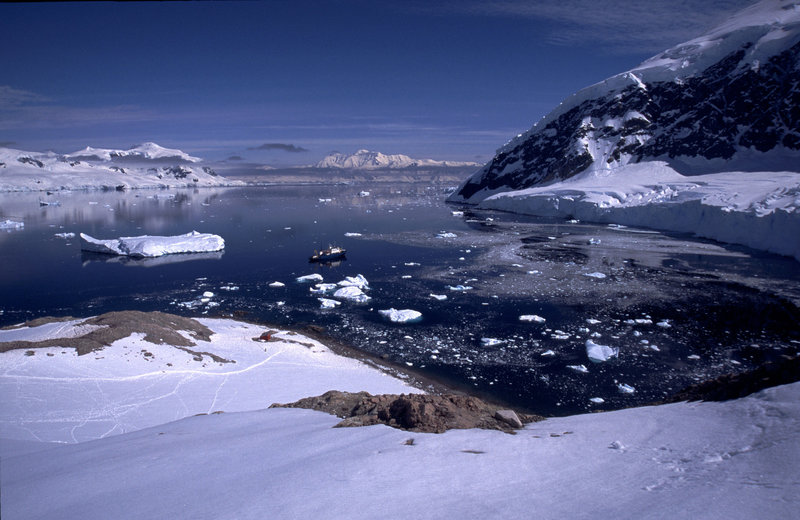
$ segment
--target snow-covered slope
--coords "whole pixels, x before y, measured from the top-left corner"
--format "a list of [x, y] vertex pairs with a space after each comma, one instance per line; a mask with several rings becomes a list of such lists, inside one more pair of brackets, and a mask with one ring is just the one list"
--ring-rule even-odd
[[518, 136], [497, 151], [496, 156], [477, 173], [461, 185], [451, 200], [477, 202], [495, 193], [561, 181], [588, 170], [611, 170], [627, 164], [653, 160], [664, 160], [683, 175], [752, 169], [772, 171], [800, 169], [800, 64], [800, 4], [795, 0], [764, 0], [704, 36], [677, 46], [650, 59], [633, 69], [586, 88], [568, 98], [527, 132]]
[[633, 69], [575, 93], [530, 129], [499, 149], [496, 156], [472, 177], [464, 181], [448, 200], [529, 214], [571, 217], [697, 233], [706, 237], [800, 257], [800, 203], [800, 4], [795, 0], [763, 0], [709, 33], [661, 53]]
[[169, 161], [175, 163], [185, 162], [194, 163], [201, 162], [200, 158], [194, 157], [180, 150], [165, 148], [153, 142], [147, 142], [134, 146], [127, 150], [93, 148], [88, 146], [83, 149], [65, 156], [71, 160], [99, 161], [126, 160], [143, 161]]
[[331, 153], [316, 164], [315, 168], [356, 169], [368, 170], [373, 169], [431, 168], [478, 166], [478, 163], [447, 161], [438, 161], [430, 159], [414, 159], [408, 156], [400, 154], [387, 155], [379, 152], [374, 152], [363, 149], [351, 154], [345, 154], [337, 152]]
[[[261, 409], [271, 402], [317, 393], [326, 386], [362, 388], [373, 391], [402, 388], [402, 383], [349, 360], [338, 358], [308, 338], [280, 332], [275, 342], [259, 343], [251, 341], [260, 328], [224, 320], [201, 320], [221, 336], [192, 348], [205, 349], [237, 363], [216, 363], [205, 352], [199, 362], [189, 353], [134, 337], [81, 357], [54, 347], [26, 356], [24, 350], [1, 353], [4, 417], [18, 420], [17, 439], [59, 435], [70, 444], [55, 445], [9, 439], [5, 420], [1, 482], [3, 519], [278, 518], [366, 519], [388, 517], [399, 519], [570, 518], [723, 518], [728, 519], [793, 518], [800, 506], [800, 383], [771, 388], [742, 399], [719, 403], [681, 403], [551, 419], [528, 425], [514, 435], [488, 430], [453, 430], [443, 434], [412, 433], [381, 425], [358, 428], [332, 428], [340, 419], [321, 412], [298, 409]], [[39, 339], [68, 332], [75, 324], [61, 323], [17, 331], [18, 338]]]
[[127, 150], [113, 150], [88, 148], [72, 154], [62, 155], [51, 152], [30, 152], [0, 147], [0, 191], [54, 191], [64, 189], [122, 189], [172, 187], [219, 186], [237, 184], [218, 175], [212, 168], [198, 164], [199, 159], [178, 150], [163, 148], [153, 143], [145, 143]]

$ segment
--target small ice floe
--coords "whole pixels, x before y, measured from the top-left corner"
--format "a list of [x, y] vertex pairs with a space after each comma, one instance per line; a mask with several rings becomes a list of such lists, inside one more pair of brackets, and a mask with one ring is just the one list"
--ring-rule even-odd
[[378, 313], [392, 322], [397, 323], [411, 323], [420, 321], [422, 318], [422, 313], [418, 311], [410, 309], [405, 309], [399, 310], [392, 308], [384, 310], [379, 310]]
[[372, 299], [362, 291], [359, 287], [353, 286], [345, 286], [347, 287], [342, 287], [335, 291], [333, 297], [350, 301], [357, 303], [364, 303]]
[[485, 338], [481, 338], [481, 344], [484, 346], [494, 346], [500, 344], [505, 343], [505, 340], [500, 340], [500, 339], [484, 337]]
[[637, 319], [629, 319], [624, 321], [625, 324], [632, 325], [649, 325], [653, 323], [652, 319], [646, 318], [639, 318]]
[[330, 198], [318, 198], [318, 202], [323, 203], [333, 202], [332, 201], [332, 199]]
[[421, 264], [417, 262], [405, 262], [404, 265], [407, 266], [420, 266]]
[[360, 289], [367, 289], [369, 284], [366, 278], [363, 275], [359, 274], [354, 277], [345, 277], [345, 279], [338, 282], [338, 286], [343, 287], [356, 287]]
[[589, 338], [585, 343], [586, 351], [589, 360], [596, 363], [604, 362], [613, 357], [617, 357], [619, 352], [618, 348], [598, 344]]
[[334, 292], [339, 286], [333, 283], [319, 283], [312, 287], [308, 290], [313, 294], [328, 294]]
[[214, 252], [224, 249], [224, 240], [217, 235], [193, 231], [184, 235], [172, 236], [151, 236], [123, 237], [106, 240], [96, 239], [81, 232], [81, 249], [85, 251], [100, 253], [134, 257], [156, 257], [171, 254]]
[[598, 272], [593, 272], [591, 273], [584, 273], [583, 276], [584, 276], [597, 279], [604, 279], [607, 277], [604, 273]]
[[664, 328], [671, 328], [672, 326], [668, 319], [667, 321], [666, 319], [655, 324], [658, 326]]
[[620, 383], [621, 384], [617, 384], [617, 387], [620, 392], [624, 394], [632, 394], [635, 392], [635, 388], [631, 386], [626, 384]]
[[694, 354], [687, 356], [687, 359], [694, 360], [699, 360], [702, 358], [698, 355]]
[[453, 211], [450, 213], [454, 216], [464, 216], [464, 212], [462, 211]]
[[567, 223], [573, 224], [577, 224], [580, 223], [580, 220], [576, 219], [571, 219], [567, 220]]
[[321, 282], [323, 281], [323, 276], [317, 273], [301, 276], [296, 278], [296, 281], [300, 283]]
[[277, 281], [275, 281], [271, 283], [270, 282], [269, 287], [276, 288], [284, 287], [285, 285], [284, 283]]
[[656, 345], [654, 344], [645, 345], [647, 346], [645, 347], [656, 352], [660, 352], [660, 348]]
[[588, 369], [582, 364], [580, 365], [567, 365], [567, 369], [568, 368], [581, 373], [588, 373]]
[[588, 243], [590, 245], [597, 245], [601, 243], [601, 239], [595, 238], [589, 238]]
[[442, 231], [435, 236], [438, 238], [457, 238], [457, 236], [455, 233]]
[[370, 196], [370, 192], [368, 191], [360, 191], [359, 194], [360, 197], [365, 197]]
[[608, 448], [616, 450], [623, 451], [625, 450], [625, 447], [620, 441], [616, 440], [609, 444]]
[[70, 232], [67, 232], [63, 233], [56, 233], [53, 235], [59, 238], [66, 239], [74, 238], [75, 237], [75, 233]]
[[15, 230], [24, 228], [24, 222], [10, 219], [6, 219], [4, 220], [0, 220], [0, 230]]
[[592, 397], [594, 398], [590, 398], [589, 401], [594, 404], [601, 404], [605, 402], [605, 401], [603, 398], [599, 397]]
[[412, 277], [412, 275], [403, 275], [402, 274], [401, 279], [411, 279]]
[[471, 290], [474, 288], [472, 287], [459, 284], [459, 285], [454, 286], [448, 285], [447, 288], [452, 291], [466, 291]]
[[540, 354], [540, 356], [555, 356], [555, 352], [552, 350], [548, 350]]
[[240, 287], [235, 285], [230, 284], [228, 285], [224, 285], [219, 287], [220, 290], [231, 291], [236, 291], [240, 289]]
[[324, 298], [318, 298], [318, 299], [320, 303], [320, 308], [325, 309], [331, 309], [341, 305], [341, 302], [340, 302], [336, 300]]
[[447, 299], [447, 295], [434, 294], [432, 293], [428, 296], [439, 301], [442, 301]]
[[361, 233], [355, 232], [348, 232], [344, 233], [345, 238], [346, 237], [361, 237], [362, 235]]
[[551, 338], [557, 340], [566, 340], [570, 338], [571, 336], [570, 334], [560, 330], [555, 330], [553, 334], [551, 334]]
[[596, 319], [590, 318], [585, 320], [587, 321], [586, 322], [591, 325], [595, 325], [601, 323], [601, 321]]
[[547, 320], [545, 318], [537, 315], [520, 315], [518, 319], [520, 320], [518, 321], [529, 322], [543, 323]]

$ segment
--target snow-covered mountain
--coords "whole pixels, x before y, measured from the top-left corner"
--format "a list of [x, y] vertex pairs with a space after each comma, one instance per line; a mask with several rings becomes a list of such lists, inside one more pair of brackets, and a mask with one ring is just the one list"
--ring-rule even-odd
[[218, 175], [211, 167], [197, 164], [202, 160], [179, 150], [164, 148], [154, 143], [145, 143], [126, 150], [100, 149], [89, 147], [75, 153], [62, 155], [52, 152], [32, 152], [0, 147], [0, 191], [54, 191], [64, 189], [121, 189], [174, 187], [211, 186], [231, 185], [235, 183]]
[[129, 160], [134, 161], [166, 161], [176, 163], [184, 162], [193, 163], [201, 162], [200, 158], [194, 157], [180, 150], [176, 149], [165, 148], [153, 142], [146, 142], [141, 144], [133, 146], [127, 150], [94, 148], [88, 146], [83, 149], [65, 156], [66, 157], [73, 160], [97, 161]]
[[742, 11], [724, 24], [705, 35], [672, 48], [648, 60], [633, 69], [586, 88], [571, 96], [526, 132], [509, 141], [488, 164], [461, 185], [451, 200], [477, 202], [495, 193], [534, 187], [561, 181], [587, 171], [612, 171], [627, 164], [658, 160], [666, 161], [673, 169], [685, 175], [757, 168], [770, 171], [800, 169], [800, 6], [796, 0], [766, 0]]
[[665, 51], [631, 70], [577, 92], [528, 130], [499, 149], [493, 159], [459, 186], [448, 200], [519, 213], [631, 225], [685, 232], [800, 258], [800, 231], [800, 3], [796, 0], [762, 0], [705, 35]]
[[331, 153], [316, 164], [316, 168], [354, 169], [359, 170], [386, 169], [421, 168], [464, 167], [479, 166], [479, 163], [448, 161], [440, 161], [429, 159], [416, 159], [400, 154], [392, 154], [388, 155], [378, 152], [361, 149], [352, 154], [345, 154], [337, 152]]

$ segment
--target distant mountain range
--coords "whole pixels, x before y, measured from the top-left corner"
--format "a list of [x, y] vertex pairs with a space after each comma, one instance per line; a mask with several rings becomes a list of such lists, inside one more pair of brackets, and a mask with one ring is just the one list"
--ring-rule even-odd
[[748, 8], [708, 34], [671, 48], [636, 67], [573, 94], [530, 129], [499, 149], [493, 159], [461, 185], [450, 200], [476, 203], [494, 194], [551, 184], [590, 171], [612, 173], [624, 165], [663, 160], [683, 176], [733, 170], [800, 170], [800, 6], [796, 0], [766, 0]]
[[393, 154], [389, 155], [378, 152], [361, 149], [352, 154], [346, 154], [335, 152], [330, 154], [314, 165], [315, 168], [347, 169], [358, 170], [397, 169], [432, 168], [465, 167], [479, 167], [479, 163], [470, 162], [440, 161], [429, 159], [416, 159], [400, 154]]

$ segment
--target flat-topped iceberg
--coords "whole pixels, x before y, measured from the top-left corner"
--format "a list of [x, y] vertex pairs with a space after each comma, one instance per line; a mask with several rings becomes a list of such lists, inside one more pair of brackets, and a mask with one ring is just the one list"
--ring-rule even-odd
[[358, 303], [364, 303], [372, 299], [367, 295], [359, 288], [355, 286], [346, 286], [348, 287], [343, 287], [337, 290], [333, 295], [334, 298], [338, 298]]
[[80, 234], [81, 240], [81, 249], [85, 251], [108, 254], [136, 257], [157, 257], [170, 254], [215, 252], [224, 249], [224, 240], [217, 235], [193, 231], [184, 235], [170, 236], [151, 236], [123, 237], [106, 240], [97, 239], [83, 233]]
[[406, 309], [399, 310], [392, 308], [384, 310], [378, 310], [379, 314], [393, 322], [398, 323], [410, 323], [420, 321], [422, 318], [422, 313], [416, 310]]

